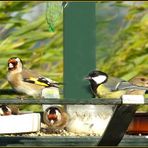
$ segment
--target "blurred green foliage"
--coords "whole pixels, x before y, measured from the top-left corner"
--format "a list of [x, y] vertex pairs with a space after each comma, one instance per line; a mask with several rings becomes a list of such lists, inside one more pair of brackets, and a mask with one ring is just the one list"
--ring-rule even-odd
[[118, 76], [127, 80], [137, 75], [148, 75], [148, 29], [147, 31], [148, 23], [148, 2], [132, 2], [128, 1], [126, 2], [122, 2], [99, 2], [97, 5], [97, 16], [96, 14], [97, 20], [97, 68], [109, 73], [114, 76]]

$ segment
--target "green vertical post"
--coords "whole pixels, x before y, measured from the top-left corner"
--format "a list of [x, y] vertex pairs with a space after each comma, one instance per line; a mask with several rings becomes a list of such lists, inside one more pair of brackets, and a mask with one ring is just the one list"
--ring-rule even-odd
[[64, 10], [64, 85], [64, 97], [67, 98], [80, 99], [84, 99], [91, 98], [92, 96], [88, 90], [88, 83], [84, 78], [90, 71], [95, 69], [96, 67], [96, 50], [95, 52], [96, 44], [96, 25], [95, 6], [95, 2], [69, 2], [65, 9]]

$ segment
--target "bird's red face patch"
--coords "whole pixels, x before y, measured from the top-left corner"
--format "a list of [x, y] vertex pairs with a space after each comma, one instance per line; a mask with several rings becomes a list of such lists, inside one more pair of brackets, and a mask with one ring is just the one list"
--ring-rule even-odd
[[4, 116], [11, 115], [11, 112], [9, 111], [5, 112], [4, 111]]
[[49, 115], [48, 113], [48, 120], [57, 120], [57, 115], [55, 114], [50, 113]]
[[15, 60], [17, 59], [12, 58], [8, 60], [8, 70], [12, 70], [16, 69], [17, 63], [19, 63]]

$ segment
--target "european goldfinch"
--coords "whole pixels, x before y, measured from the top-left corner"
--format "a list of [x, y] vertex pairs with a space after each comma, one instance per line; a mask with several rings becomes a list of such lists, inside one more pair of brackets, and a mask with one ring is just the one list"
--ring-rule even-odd
[[49, 129], [55, 130], [59, 129], [57, 130], [65, 128], [68, 122], [68, 114], [65, 112], [63, 107], [59, 106], [53, 106], [46, 108], [46, 109], [43, 114], [43, 121], [47, 124]]
[[28, 69], [26, 69], [23, 67], [23, 63], [21, 59], [17, 57], [13, 57], [8, 60], [8, 70], [7, 79], [10, 84], [15, 91], [19, 93], [26, 94], [35, 98], [40, 97], [41, 99], [42, 90], [45, 88], [50, 87], [54, 87], [58, 88], [58, 85], [62, 83], [57, 83], [48, 78], [46, 78]]
[[[144, 76], [136, 76], [129, 80], [129, 81], [131, 84], [139, 86], [148, 87], [148, 77]], [[136, 95], [134, 94], [141, 95], [145, 95], [146, 91], [147, 90], [136, 90], [132, 89], [132, 90], [127, 91], [127, 93], [133, 95], [131, 94]]]
[[11, 109], [7, 106], [3, 104], [0, 106], [0, 115], [3, 116], [11, 115], [12, 113]]

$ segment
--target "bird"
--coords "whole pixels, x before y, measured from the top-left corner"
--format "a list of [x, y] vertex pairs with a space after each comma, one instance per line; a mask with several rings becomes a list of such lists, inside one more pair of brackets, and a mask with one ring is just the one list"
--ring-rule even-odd
[[11, 110], [7, 105], [3, 104], [0, 106], [0, 115], [3, 116], [12, 115], [12, 111]]
[[[141, 76], [136, 76], [130, 79], [129, 82], [132, 84], [140, 86], [148, 87], [148, 77], [147, 76], [139, 75]], [[128, 94], [133, 95], [135, 95], [136, 94], [145, 96], [146, 92], [146, 90], [130, 90], [129, 89]], [[147, 105], [138, 105], [137, 108], [136, 112], [143, 111], [141, 112], [147, 111]], [[127, 132], [129, 135], [131, 132], [131, 128], [133, 127], [133, 123], [132, 121], [128, 127]]]
[[[147, 76], [139, 75], [141, 76], [136, 76], [130, 79], [129, 82], [134, 85], [146, 87], [148, 87], [148, 77]], [[133, 95], [131, 94], [144, 95], [145, 95], [146, 91], [147, 90], [132, 90], [134, 89], [130, 90], [126, 93]]]
[[[75, 133], [79, 135], [83, 134], [88, 135], [95, 135], [102, 136], [113, 114], [116, 108], [116, 106], [114, 105], [67, 105], [67, 111], [69, 114], [69, 118], [70, 118], [67, 126], [67, 130], [70, 132], [71, 132]], [[108, 78], [108, 76], [106, 73], [98, 71], [94, 71], [90, 73], [89, 74], [85, 79], [90, 81], [91, 83], [90, 92], [95, 98], [99, 98], [101, 96], [98, 96], [97, 91], [97, 87], [103, 82], [107, 82]], [[116, 78], [115, 80], [112, 84], [108, 85], [113, 89], [114, 87], [113, 95], [115, 93], [116, 95], [117, 98], [123, 93], [121, 92], [126, 90], [122, 90], [118, 93], [116, 93], [115, 88], [119, 85], [118, 83], [123, 81], [123, 80]], [[133, 85], [139, 85], [134, 83], [136, 81], [133, 79], [131, 79], [131, 85], [133, 82]], [[106, 94], [106, 90], [108, 94], [108, 87], [105, 91]], [[110, 97], [114, 98], [115, 96], [110, 95]], [[140, 85], [138, 86], [142, 86], [144, 85]], [[146, 90], [142, 90], [142, 92], [144, 91]], [[126, 86], [125, 84], [124, 88]], [[107, 98], [109, 97], [108, 95]]]
[[104, 72], [97, 70], [93, 70], [84, 78], [87, 80], [89, 80], [90, 84], [90, 86], [91, 90], [94, 95], [95, 96], [100, 98], [109, 99], [120, 99], [124, 94], [128, 94], [129, 91], [134, 90], [141, 90], [145, 91], [148, 90], [148, 87], [140, 86], [133, 84], [127, 81], [123, 80], [119, 78], [109, 76], [109, 75]]
[[20, 114], [20, 106], [19, 105], [15, 105], [11, 104], [12, 105], [7, 105], [7, 106], [11, 111], [12, 116], [13, 115], [17, 115]]
[[30, 96], [32, 96], [34, 98], [42, 98], [42, 90], [45, 88], [54, 87], [59, 88], [59, 85], [63, 85], [63, 83], [59, 83], [52, 80], [48, 78], [41, 76], [43, 75], [38, 74], [35, 72], [29, 69], [24, 68], [24, 67], [23, 63], [21, 59], [17, 57], [13, 57], [8, 60], [8, 68], [7, 79], [12, 88], [18, 93], [23, 94]]
[[60, 130], [65, 128], [68, 122], [69, 118], [68, 114], [65, 112], [64, 107], [60, 106], [51, 106], [47, 108], [46, 109], [43, 114], [43, 120], [46, 125], [48, 125], [48, 129], [55, 130]]
[[[148, 77], [143, 75], [139, 75], [137, 76], [136, 76], [130, 79], [129, 82], [132, 84], [145, 87], [148, 87]], [[134, 94], [138, 95], [142, 95], [146, 98], [147, 98], [147, 94], [146, 90], [129, 90], [127, 93], [131, 95], [136, 95]], [[138, 108], [137, 112], [140, 111], [147, 111], [147, 105], [138, 105], [137, 108]]]

